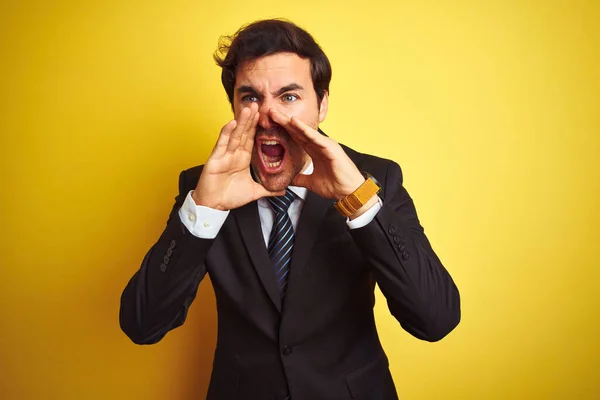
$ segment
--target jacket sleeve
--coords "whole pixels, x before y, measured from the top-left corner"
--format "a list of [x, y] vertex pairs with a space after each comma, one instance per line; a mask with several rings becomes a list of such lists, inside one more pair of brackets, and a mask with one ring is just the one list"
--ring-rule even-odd
[[130, 280], [122, 293], [119, 318], [121, 328], [135, 344], [153, 344], [162, 339], [167, 332], [183, 324], [186, 318], [188, 309], [195, 297], [200, 283], [206, 273], [205, 260], [214, 239], [202, 239], [192, 235], [182, 223], [178, 213], [187, 194], [185, 170], [179, 176], [179, 192], [167, 222], [166, 227], [158, 240], [146, 254], [139, 269]]
[[372, 267], [375, 278], [388, 303], [389, 310], [405, 330], [419, 339], [430, 341], [439, 341], [456, 327], [460, 320], [460, 297], [457, 287], [433, 250], [418, 219], [415, 207], [412, 200], [402, 184], [402, 173], [397, 163], [390, 163], [384, 181], [383, 206], [373, 221], [364, 227], [349, 231]]

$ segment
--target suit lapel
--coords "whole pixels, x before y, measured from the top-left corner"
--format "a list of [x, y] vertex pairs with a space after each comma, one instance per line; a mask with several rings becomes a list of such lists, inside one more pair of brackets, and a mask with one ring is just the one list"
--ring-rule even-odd
[[314, 244], [323, 219], [328, 209], [332, 203], [332, 200], [326, 199], [319, 196], [312, 192], [308, 191], [306, 199], [301, 212], [300, 219], [298, 223], [290, 269], [290, 274], [287, 297], [292, 286], [296, 286], [306, 265]]
[[281, 298], [280, 291], [275, 280], [275, 275], [272, 269], [270, 259], [265, 245], [257, 206], [257, 202], [252, 202], [244, 206], [231, 211], [235, 216], [243, 239], [253, 264], [258, 274], [261, 281], [273, 303], [279, 312], [281, 312]]
[[[261, 281], [277, 310], [281, 313], [282, 303], [280, 291], [277, 285], [269, 256], [264, 242], [258, 210], [257, 202], [253, 202], [232, 211], [236, 219], [245, 245]], [[332, 201], [321, 197], [309, 191], [302, 209], [295, 236], [295, 243], [291, 262], [289, 282], [286, 297], [290, 297], [290, 291], [294, 291], [293, 287], [298, 285], [316, 239], [323, 219]]]

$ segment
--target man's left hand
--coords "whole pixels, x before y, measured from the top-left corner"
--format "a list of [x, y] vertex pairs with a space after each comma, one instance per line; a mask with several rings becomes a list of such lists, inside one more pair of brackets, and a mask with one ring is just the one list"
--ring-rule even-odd
[[340, 200], [354, 191], [366, 180], [356, 166], [336, 141], [321, 134], [316, 130], [295, 117], [290, 117], [271, 108], [269, 112], [273, 121], [283, 127], [289, 133], [293, 140], [301, 146], [311, 158], [313, 162], [314, 170], [311, 175], [298, 174], [292, 181], [292, 185], [305, 187], [309, 190], [325, 198]]

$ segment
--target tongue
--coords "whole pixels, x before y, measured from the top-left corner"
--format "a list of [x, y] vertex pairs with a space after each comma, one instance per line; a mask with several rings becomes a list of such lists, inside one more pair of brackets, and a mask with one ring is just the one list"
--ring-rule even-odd
[[283, 156], [284, 150], [282, 146], [278, 144], [274, 145], [265, 145], [263, 144], [261, 148], [262, 148], [262, 152], [266, 155], [270, 157], [279, 157]]

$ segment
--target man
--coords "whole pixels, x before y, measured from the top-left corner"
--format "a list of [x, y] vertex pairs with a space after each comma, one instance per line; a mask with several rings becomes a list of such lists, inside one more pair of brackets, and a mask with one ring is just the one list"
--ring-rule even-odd
[[208, 399], [397, 399], [396, 392], [378, 336], [373, 315], [375, 282], [379, 285], [388, 302], [389, 309], [405, 330], [422, 340], [439, 341], [460, 322], [459, 291], [433, 251], [421, 227], [411, 198], [403, 187], [400, 166], [388, 160], [362, 154], [335, 142], [317, 129], [327, 114], [331, 67], [324, 53], [308, 33], [288, 21], [268, 20], [255, 22], [235, 33], [229, 46], [221, 47], [226, 56], [215, 55], [235, 118], [223, 127], [207, 163], [180, 173], [179, 192], [162, 236], [144, 257], [141, 267], [126, 286], [121, 300], [120, 327], [136, 344], [156, 343], [170, 330], [182, 325], [204, 274], [210, 274], [218, 305], [218, 338]]

